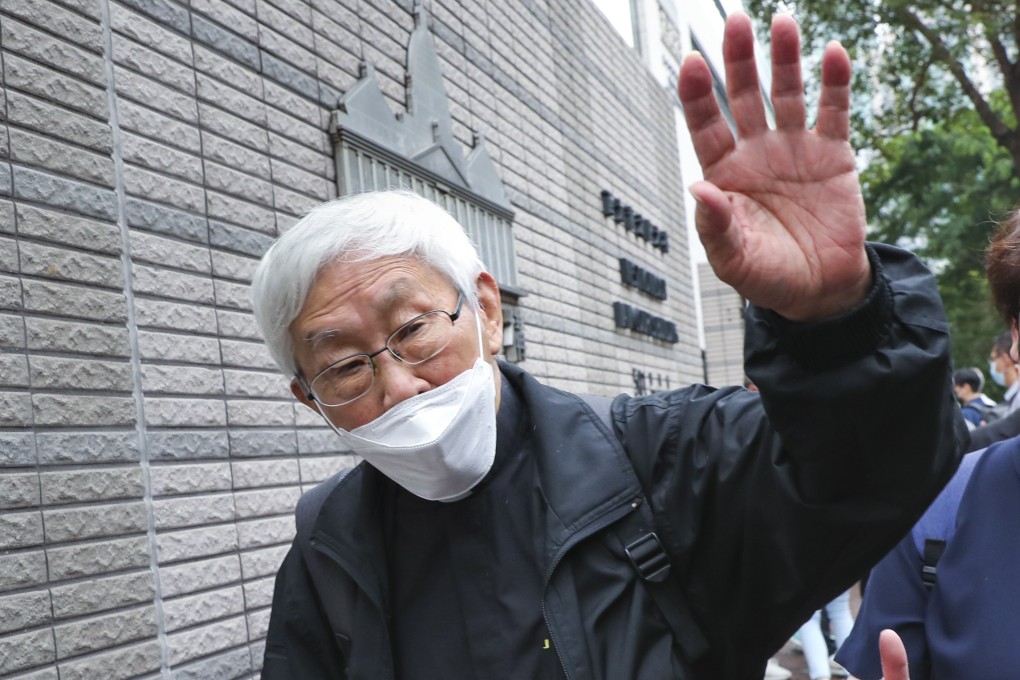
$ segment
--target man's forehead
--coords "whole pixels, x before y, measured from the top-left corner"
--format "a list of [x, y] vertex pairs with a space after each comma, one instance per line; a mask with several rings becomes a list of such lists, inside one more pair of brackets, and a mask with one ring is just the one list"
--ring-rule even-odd
[[386, 286], [381, 295], [376, 297], [376, 301], [380, 307], [388, 307], [394, 304], [398, 304], [415, 297], [415, 294], [423, 292], [422, 281], [413, 279], [408, 276], [402, 276], [397, 279]]
[[[379, 285], [366, 287], [357, 291], [351, 295], [349, 301], [338, 306], [337, 311], [342, 311], [344, 307], [357, 305], [369, 310], [380, 319], [386, 319], [392, 313], [417, 300], [431, 300], [434, 294], [434, 287], [431, 282], [409, 272], [401, 272], [394, 276], [381, 275]], [[306, 332], [304, 341], [314, 346], [326, 339], [335, 338], [342, 338], [348, 335], [356, 335], [363, 330], [359, 327], [347, 326], [339, 324], [330, 324], [326, 327], [313, 327]]]

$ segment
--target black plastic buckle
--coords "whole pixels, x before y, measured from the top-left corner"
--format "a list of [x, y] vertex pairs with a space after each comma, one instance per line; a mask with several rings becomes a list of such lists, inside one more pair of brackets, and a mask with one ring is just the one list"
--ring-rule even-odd
[[643, 535], [625, 547], [625, 551], [642, 579], [653, 582], [662, 582], [668, 577], [671, 566], [668, 556], [654, 531]]
[[942, 539], [927, 538], [924, 543], [921, 575], [922, 581], [927, 589], [932, 590], [937, 580], [937, 565], [946, 547], [946, 541]]

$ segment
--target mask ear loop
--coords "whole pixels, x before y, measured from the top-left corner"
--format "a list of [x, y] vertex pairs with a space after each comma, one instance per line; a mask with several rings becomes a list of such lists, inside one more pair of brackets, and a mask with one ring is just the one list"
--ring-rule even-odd
[[342, 430], [336, 426], [327, 415], [318, 401], [315, 402], [316, 408], [320, 415], [327, 424], [335, 433], [340, 434]]
[[484, 352], [484, 347], [482, 339], [482, 324], [477, 310], [474, 310], [479, 349], [479, 358], [484, 360], [485, 355]]

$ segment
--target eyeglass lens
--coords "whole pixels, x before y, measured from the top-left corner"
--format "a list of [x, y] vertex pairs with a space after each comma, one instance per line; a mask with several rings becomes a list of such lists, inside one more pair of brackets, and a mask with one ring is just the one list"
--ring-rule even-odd
[[[388, 339], [385, 347], [397, 360], [410, 365], [416, 365], [431, 359], [448, 346], [452, 338], [453, 320], [446, 311], [435, 310], [411, 319], [393, 332]], [[374, 382], [375, 367], [374, 360], [369, 355], [359, 354], [332, 365], [315, 377], [310, 386], [315, 399], [325, 406], [341, 406], [362, 396], [370, 390]]]

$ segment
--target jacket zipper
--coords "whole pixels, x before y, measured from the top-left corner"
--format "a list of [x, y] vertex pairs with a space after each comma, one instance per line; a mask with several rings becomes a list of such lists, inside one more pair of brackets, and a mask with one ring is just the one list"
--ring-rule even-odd
[[[546, 608], [545, 593], [549, 586], [554, 571], [570, 549], [579, 542], [617, 521], [636, 509], [639, 500], [635, 500], [624, 505], [618, 507], [593, 521], [572, 535], [564, 544], [557, 553], [546, 575], [543, 587], [543, 593], [541, 605], [543, 617], [554, 643], [557, 636]], [[566, 679], [571, 680], [571, 675], [561, 654], [558, 645], [553, 645]]]

